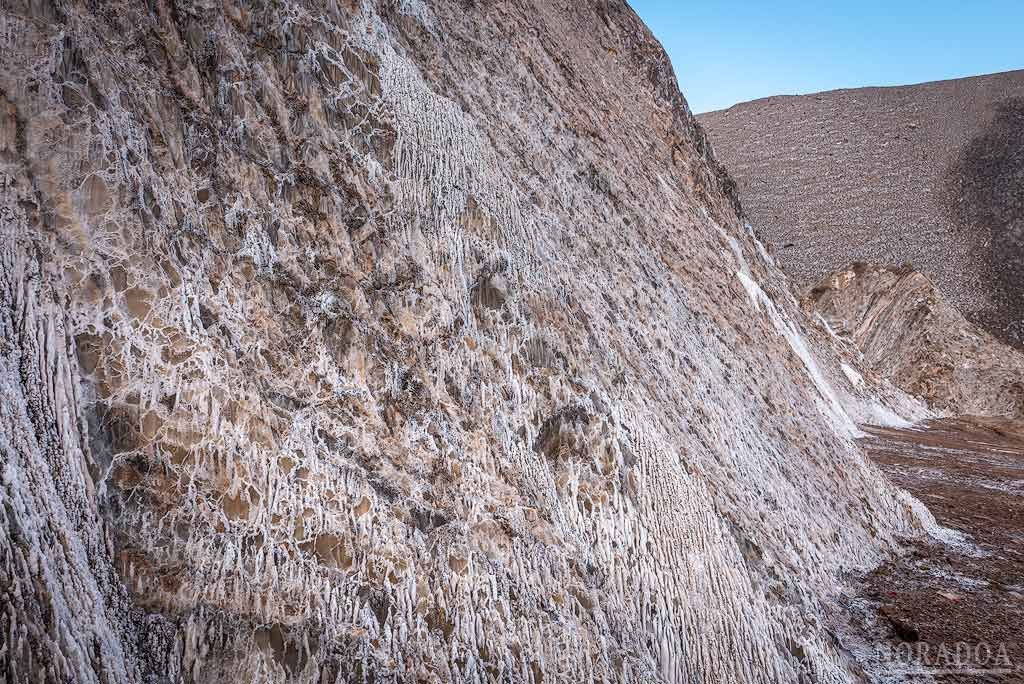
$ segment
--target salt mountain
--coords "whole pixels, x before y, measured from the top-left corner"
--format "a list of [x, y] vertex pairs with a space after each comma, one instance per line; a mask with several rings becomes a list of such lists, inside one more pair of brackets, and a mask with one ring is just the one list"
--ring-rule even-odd
[[858, 364], [804, 319], [783, 276], [743, 222], [728, 179], [686, 106], [664, 52], [624, 2], [317, 0], [272, 2], [7, 0], [0, 11], [0, 459], [0, 670], [9, 682], [713, 682], [853, 681], [856, 670], [828, 626], [841, 574], [870, 567], [899, 549], [901, 538], [935, 530], [926, 509], [885, 480], [854, 443], [857, 421], [921, 417], [921, 406], [887, 385], [851, 384]]

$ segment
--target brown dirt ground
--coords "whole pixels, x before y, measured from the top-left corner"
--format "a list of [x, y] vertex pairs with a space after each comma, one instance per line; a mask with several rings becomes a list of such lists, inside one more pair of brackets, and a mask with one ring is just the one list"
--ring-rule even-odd
[[[861, 580], [858, 595], [846, 606], [855, 619], [853, 642], [859, 641], [863, 648], [850, 647], [873, 681], [929, 681], [927, 673], [937, 682], [1024, 682], [1024, 487], [1024, 422], [986, 418], [960, 418], [931, 421], [913, 429], [865, 428], [870, 436], [862, 440], [872, 459], [895, 482], [927, 505], [940, 525], [964, 534], [964, 544], [918, 543], [907, 555], [882, 566]], [[929, 671], [924, 674], [911, 674], [918, 668]]]

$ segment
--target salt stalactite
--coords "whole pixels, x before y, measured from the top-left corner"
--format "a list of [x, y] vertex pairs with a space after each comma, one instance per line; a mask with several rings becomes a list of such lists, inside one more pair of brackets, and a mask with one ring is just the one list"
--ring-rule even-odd
[[438, 269], [449, 272], [450, 281], [468, 291], [471, 285], [470, 262], [493, 260], [506, 253], [511, 275], [519, 279], [529, 278], [537, 267], [536, 252], [527, 248], [540, 240], [536, 222], [517, 186], [502, 175], [495, 152], [484, 140], [475, 122], [464, 114], [456, 104], [432, 92], [410, 61], [385, 44], [373, 46], [383, 50], [381, 58], [381, 85], [385, 100], [393, 110], [397, 132], [394, 155], [394, 167], [399, 197], [411, 209], [407, 215], [394, 217], [397, 226], [411, 242], [416, 231], [422, 233]]
[[12, 680], [35, 668], [57, 681], [312, 682], [853, 681], [849, 667], [823, 623], [839, 574], [867, 569], [929, 520], [865, 462], [797, 309], [772, 302], [786, 284], [714, 186], [680, 104], [659, 94], [653, 40], [630, 12], [604, 16], [587, 7], [516, 6], [535, 23], [454, 3], [226, 3], [172, 12], [128, 2], [93, 11], [69, 3], [0, 11], [4, 205], [2, 344], [3, 551], [6, 605], [0, 668]]
[[134, 682], [138, 676], [124, 650], [125, 596], [109, 560], [100, 525], [93, 476], [82, 440], [87, 437], [78, 390], [73, 381], [76, 363], [69, 344], [65, 324], [53, 303], [54, 293], [45, 286], [31, 241], [16, 231], [14, 222], [4, 226], [0, 251], [0, 399], [0, 489], [3, 505], [0, 509], [0, 571], [5, 597], [0, 625], [4, 645], [0, 652], [0, 664], [8, 681], [91, 681], [95, 677], [90, 665], [97, 658], [106, 664], [110, 682]]

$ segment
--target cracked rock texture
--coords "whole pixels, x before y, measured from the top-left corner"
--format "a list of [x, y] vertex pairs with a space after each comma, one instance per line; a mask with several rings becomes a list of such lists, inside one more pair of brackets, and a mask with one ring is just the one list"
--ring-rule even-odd
[[832, 275], [811, 291], [804, 303], [808, 309], [820, 315], [837, 335], [852, 342], [863, 355], [862, 360], [872, 370], [904, 390], [921, 398], [935, 411], [945, 415], [1006, 416], [1024, 416], [1024, 355], [999, 341], [980, 327], [970, 323], [946, 301], [927, 277], [910, 267], [883, 267], [859, 263]]
[[786, 270], [805, 291], [854, 260], [893, 266], [911, 263], [934, 283], [948, 300], [970, 320], [1011, 345], [1024, 346], [1024, 70], [902, 87], [838, 90], [811, 95], [769, 97], [700, 116], [719, 156], [735, 179], [745, 209]]
[[856, 420], [924, 416], [923, 407], [895, 389], [841, 371], [846, 347], [810, 329], [783, 276], [740, 218], [730, 182], [685, 105], [664, 52], [625, 3], [309, 0], [305, 2], [5, 0], [0, 9], [0, 670], [9, 682], [846, 682], [858, 671], [825, 625], [841, 573], [875, 566], [907, 536], [935, 528], [926, 509], [884, 479], [855, 444]]

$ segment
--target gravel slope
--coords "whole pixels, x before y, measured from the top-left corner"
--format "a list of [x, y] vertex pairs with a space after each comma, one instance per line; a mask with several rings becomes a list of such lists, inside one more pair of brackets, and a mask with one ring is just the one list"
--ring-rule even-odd
[[1024, 299], [1021, 295], [1024, 221], [1024, 70], [903, 87], [841, 90], [804, 96], [769, 97], [698, 117], [737, 184], [747, 216], [774, 249], [785, 269], [806, 288], [853, 259], [896, 266], [908, 261], [932, 279], [957, 308], [1002, 339], [1020, 344], [1024, 330]]

